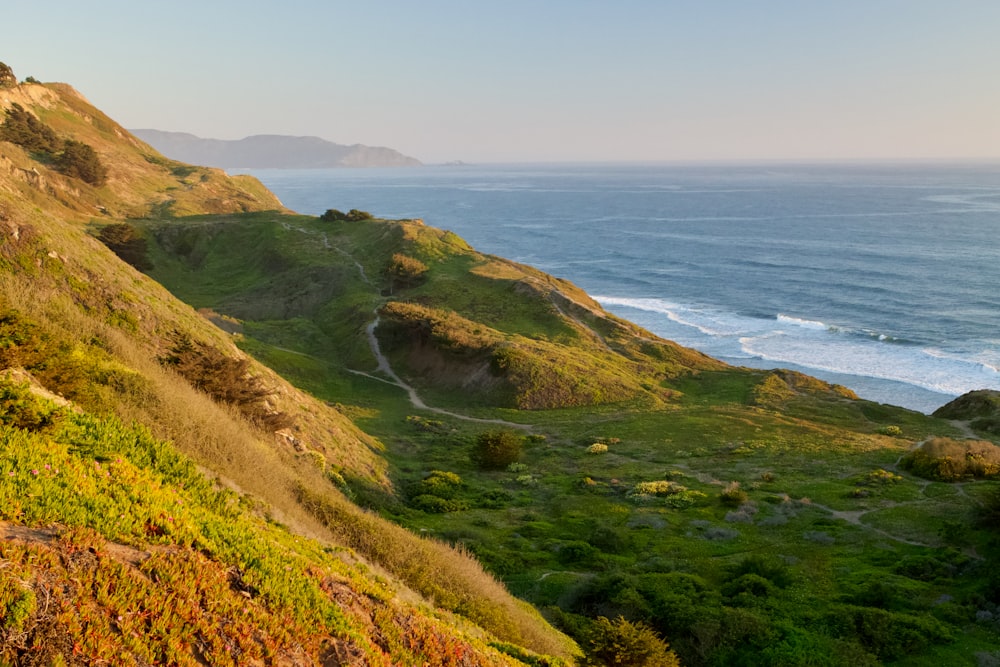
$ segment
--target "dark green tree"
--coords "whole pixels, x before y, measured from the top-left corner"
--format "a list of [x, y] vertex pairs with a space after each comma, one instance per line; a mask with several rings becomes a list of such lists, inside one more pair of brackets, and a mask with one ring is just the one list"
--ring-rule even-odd
[[0, 88], [13, 87], [17, 85], [17, 79], [14, 73], [10, 67], [4, 63], [0, 61]]
[[132, 225], [125, 223], [109, 225], [103, 228], [98, 236], [99, 240], [115, 253], [121, 259], [141, 271], [151, 269], [152, 265], [147, 254], [147, 242]]
[[0, 127], [0, 140], [16, 144], [27, 150], [46, 153], [54, 153], [59, 147], [59, 142], [55, 133], [46, 125], [16, 102], [9, 108], [3, 123]]
[[492, 430], [480, 434], [477, 438], [473, 453], [473, 459], [480, 466], [487, 469], [501, 469], [517, 461], [521, 456], [523, 437], [513, 432], [505, 430]]
[[92, 185], [99, 186], [105, 183], [107, 175], [107, 170], [92, 147], [87, 144], [71, 140], [66, 140], [63, 145], [63, 151], [55, 157], [55, 165], [58, 170], [66, 175], [80, 179]]

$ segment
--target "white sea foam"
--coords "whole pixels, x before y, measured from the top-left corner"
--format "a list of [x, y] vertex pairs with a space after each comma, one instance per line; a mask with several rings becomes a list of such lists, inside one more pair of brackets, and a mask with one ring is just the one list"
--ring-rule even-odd
[[818, 330], [825, 330], [829, 328], [826, 324], [820, 321], [816, 321], [789, 316], [782, 314], [778, 314], [776, 320], [780, 323], [786, 323], [809, 329]]
[[941, 394], [956, 396], [974, 389], [987, 388], [1000, 389], [1000, 359], [992, 358], [989, 352], [958, 352], [923, 346], [896, 344], [884, 335], [852, 336], [849, 329], [839, 329], [817, 320], [780, 315], [772, 319], [751, 317], [709, 308], [679, 304], [660, 299], [596, 296], [601, 304], [664, 337], [713, 355], [734, 359], [751, 358], [767, 361], [777, 366], [785, 364], [826, 372], [898, 382]]

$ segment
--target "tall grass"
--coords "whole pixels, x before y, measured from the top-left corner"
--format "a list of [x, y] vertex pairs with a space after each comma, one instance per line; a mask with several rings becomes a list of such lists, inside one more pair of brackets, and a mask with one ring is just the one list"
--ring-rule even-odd
[[321, 494], [301, 486], [297, 491], [301, 502], [341, 540], [366, 557], [378, 563], [437, 605], [465, 616], [501, 639], [529, 647], [537, 652], [569, 658], [575, 654], [575, 647], [569, 639], [547, 630], [547, 625], [533, 608], [517, 600], [467, 552], [433, 540], [418, 537], [407, 530], [394, 524], [389, 524], [349, 503], [329, 494]]

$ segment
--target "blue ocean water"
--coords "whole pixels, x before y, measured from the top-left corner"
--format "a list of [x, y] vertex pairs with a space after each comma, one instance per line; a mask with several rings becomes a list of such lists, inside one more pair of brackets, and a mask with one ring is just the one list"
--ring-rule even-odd
[[779, 163], [750, 165], [513, 165], [430, 167], [412, 169], [252, 170], [291, 209], [316, 215], [330, 208], [367, 210], [383, 218], [422, 218], [430, 225], [452, 230], [480, 250], [529, 264], [578, 284], [610, 310], [662, 336], [741, 366], [794, 368], [848, 386], [866, 398], [928, 412], [967, 390], [1000, 386], [1000, 164], [850, 164], [799, 165]]

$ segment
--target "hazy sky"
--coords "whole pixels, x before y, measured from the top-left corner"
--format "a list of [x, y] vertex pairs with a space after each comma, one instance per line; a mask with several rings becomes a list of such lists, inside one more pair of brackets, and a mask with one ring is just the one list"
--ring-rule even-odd
[[231, 139], [261, 133], [314, 135], [338, 142], [389, 146], [425, 161], [501, 161], [906, 158], [1000, 158], [1000, 0], [349, 0], [228, 1], [47, 0], [7, 3], [1, 13], [0, 58], [20, 76], [70, 83], [126, 127], [183, 131], [206, 137]]

